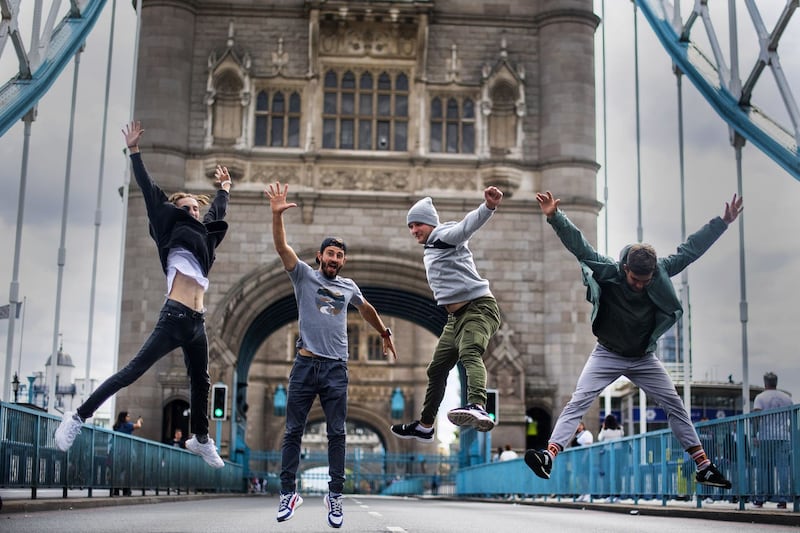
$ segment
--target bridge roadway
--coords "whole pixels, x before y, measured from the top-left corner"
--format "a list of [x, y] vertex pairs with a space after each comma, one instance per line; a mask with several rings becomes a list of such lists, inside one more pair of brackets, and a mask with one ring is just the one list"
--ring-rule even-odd
[[[714, 533], [798, 531], [800, 515], [771, 507], [758, 510], [738, 510], [733, 504], [718, 502], [697, 509], [692, 502], [670, 502], [666, 507], [656, 503], [587, 503], [474, 499], [467, 500], [448, 497], [392, 497], [348, 495], [344, 503], [345, 519], [344, 530], [354, 532], [454, 532], [489, 531], [493, 533], [536, 531], [553, 531], [559, 533], [604, 531], [619, 533], [634, 532], [663, 533], [676, 531]], [[61, 498], [53, 491], [44, 491], [37, 500], [31, 500], [21, 491], [0, 490], [4, 506], [0, 512], [0, 530], [6, 532], [136, 532], [224, 532], [273, 531], [290, 532], [327, 531], [326, 512], [321, 495], [308, 495], [293, 520], [276, 523], [277, 496], [273, 495], [140, 495], [128, 497], [79, 497]]]

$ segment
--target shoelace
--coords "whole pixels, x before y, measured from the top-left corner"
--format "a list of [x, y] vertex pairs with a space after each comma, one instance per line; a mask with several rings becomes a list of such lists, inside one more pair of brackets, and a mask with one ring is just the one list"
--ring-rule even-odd
[[329, 497], [330, 510], [330, 514], [335, 515], [333, 516], [338, 516], [342, 515], [342, 497]]
[[282, 511], [290, 509], [289, 508], [289, 506], [292, 496], [291, 492], [290, 494], [282, 494], [280, 497], [280, 503], [279, 510]]

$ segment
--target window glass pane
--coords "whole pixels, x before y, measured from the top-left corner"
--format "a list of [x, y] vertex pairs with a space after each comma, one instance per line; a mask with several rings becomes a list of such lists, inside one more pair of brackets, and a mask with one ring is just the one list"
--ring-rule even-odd
[[475, 153], [475, 138], [474, 125], [470, 123], [471, 124], [463, 124], [462, 129], [463, 133], [462, 148], [463, 153]]
[[334, 119], [325, 119], [323, 122], [323, 148], [335, 148], [336, 120]]
[[390, 146], [390, 122], [386, 121], [379, 121], [377, 124], [377, 150], [389, 150]]
[[360, 120], [359, 123], [359, 144], [358, 148], [362, 150], [372, 150], [372, 124], [371, 120]]
[[372, 116], [372, 94], [366, 94], [362, 93], [359, 97], [359, 111], [360, 115], [365, 116]]
[[351, 89], [355, 88], [355, 77], [352, 72], [348, 71], [344, 75], [342, 79], [342, 88], [347, 89]]
[[394, 146], [394, 150], [399, 151], [403, 151], [407, 150], [407, 123], [402, 121], [395, 122]]
[[463, 118], [474, 118], [474, 102], [470, 99], [466, 99], [463, 103]]
[[430, 148], [431, 152], [436, 153], [442, 152], [442, 122], [435, 122], [431, 123], [430, 144]]
[[458, 119], [459, 115], [458, 104], [455, 99], [452, 98], [447, 101], [447, 111], [446, 111], [448, 119]]
[[433, 99], [431, 103], [431, 118], [442, 118], [442, 105], [439, 97]]
[[299, 139], [300, 123], [300, 119], [296, 117], [291, 117], [288, 122], [288, 141], [287, 145], [291, 147], [299, 147]]
[[326, 92], [324, 96], [324, 107], [323, 114], [337, 114], [337, 97], [336, 93], [330, 93]]
[[388, 74], [384, 72], [379, 76], [378, 85], [378, 90], [391, 90], [391, 79]]
[[378, 94], [378, 116], [389, 116], [391, 113], [391, 96], [388, 94]]
[[408, 97], [404, 95], [395, 95], [395, 115], [398, 116], [404, 117], [408, 116]]
[[254, 144], [257, 146], [265, 146], [267, 141], [266, 137], [267, 125], [267, 117], [262, 115], [255, 118], [255, 131]]
[[337, 76], [335, 72], [329, 69], [325, 76], [325, 80], [324, 85], [325, 87], [336, 88], [337, 86]]
[[290, 97], [289, 111], [292, 113], [300, 113], [301, 109], [301, 103], [300, 96], [297, 92], [293, 92]]
[[381, 361], [384, 359], [383, 350], [383, 340], [381, 336], [374, 334], [370, 334], [368, 338], [368, 360], [375, 361], [373, 360]]
[[458, 153], [458, 123], [448, 123], [446, 127], [446, 151], [449, 153]]
[[271, 141], [270, 145], [274, 147], [283, 145], [283, 138], [284, 116], [272, 116], [271, 132], [270, 133], [271, 137]]
[[268, 111], [268, 94], [264, 91], [259, 91], [256, 102], [256, 111]]
[[284, 97], [282, 92], [278, 92], [273, 96], [272, 109], [273, 113], [284, 113], [285, 109], [285, 102]]
[[371, 73], [367, 73], [362, 74], [360, 81], [360, 89], [373, 89], [373, 79]]
[[340, 125], [341, 129], [340, 136], [340, 149], [352, 149], [354, 146], [354, 120], [342, 120]]
[[351, 93], [343, 93], [341, 96], [341, 114], [346, 115], [353, 115], [355, 107], [354, 106], [355, 94]]
[[396, 89], [399, 91], [407, 91], [409, 87], [407, 75], [403, 74], [398, 74], [396, 81]]

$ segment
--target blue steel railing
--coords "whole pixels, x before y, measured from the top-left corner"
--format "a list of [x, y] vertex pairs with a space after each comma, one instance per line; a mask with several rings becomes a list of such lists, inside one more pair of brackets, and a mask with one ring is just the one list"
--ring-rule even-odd
[[[368, 453], [351, 446], [346, 453], [346, 477], [344, 493], [393, 495], [454, 494], [455, 478], [459, 459], [457, 455], [405, 453]], [[328, 474], [328, 451], [306, 451], [302, 453], [296, 489], [303, 494], [317, 493], [327, 490]], [[267, 488], [261, 487], [262, 491], [275, 493], [280, 490], [281, 451], [250, 451], [250, 476], [267, 482]]]
[[661, 430], [585, 447], [567, 449], [555, 459], [550, 481], [535, 476], [520, 459], [485, 464], [463, 468], [456, 474], [456, 493], [460, 495], [517, 495], [525, 497], [575, 498], [586, 494], [591, 499], [604, 499], [661, 500], [664, 506], [668, 500], [696, 500], [698, 508], [707, 498], [736, 502], [742, 510], [746, 502], [786, 502], [795, 513], [800, 511], [800, 405], [786, 408], [697, 423], [698, 434], [707, 454], [734, 486], [729, 490], [707, 487], [695, 483], [695, 465], [669, 430]]
[[0, 488], [29, 488], [35, 500], [38, 489], [63, 489], [63, 496], [67, 498], [69, 489], [88, 489], [89, 497], [95, 489], [120, 489], [124, 491], [187, 492], [244, 492], [246, 486], [242, 466], [227, 462], [224, 468], [216, 470], [207, 466], [201, 458], [185, 450], [86, 424], [68, 452], [62, 452], [55, 447], [54, 433], [61, 419], [36, 409], [0, 402]]

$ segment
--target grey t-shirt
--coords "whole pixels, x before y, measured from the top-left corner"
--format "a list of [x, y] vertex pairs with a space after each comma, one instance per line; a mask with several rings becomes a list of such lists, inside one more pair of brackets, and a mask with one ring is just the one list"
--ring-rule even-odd
[[348, 360], [347, 317], [347, 308], [350, 303], [359, 306], [365, 302], [359, 288], [351, 279], [338, 276], [334, 279], [328, 279], [320, 271], [299, 260], [294, 269], [287, 272], [292, 282], [298, 307], [300, 336], [297, 348], [303, 348], [319, 356], [342, 360]]

